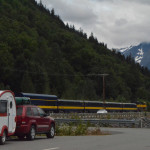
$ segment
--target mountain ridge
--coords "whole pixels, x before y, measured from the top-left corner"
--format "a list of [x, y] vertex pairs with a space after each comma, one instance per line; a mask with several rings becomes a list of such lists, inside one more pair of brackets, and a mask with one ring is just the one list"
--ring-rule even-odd
[[146, 67], [150, 70], [150, 43], [146, 42], [143, 42], [135, 46], [132, 46], [125, 48], [118, 49], [118, 51], [126, 57], [130, 55], [131, 55], [131, 56], [135, 61], [136, 62], [140, 64], [141, 66]]

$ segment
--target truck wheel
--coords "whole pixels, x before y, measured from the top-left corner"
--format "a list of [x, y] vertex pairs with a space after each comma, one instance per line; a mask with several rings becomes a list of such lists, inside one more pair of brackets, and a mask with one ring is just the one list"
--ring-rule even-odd
[[55, 128], [54, 124], [51, 124], [51, 126], [49, 132], [46, 134], [47, 138], [54, 138], [55, 134]]
[[34, 140], [35, 138], [36, 133], [35, 126], [31, 126], [30, 131], [27, 135], [27, 139], [30, 140]]
[[0, 138], [0, 145], [1, 145], [5, 144], [6, 138], [6, 131], [4, 131], [2, 136]]

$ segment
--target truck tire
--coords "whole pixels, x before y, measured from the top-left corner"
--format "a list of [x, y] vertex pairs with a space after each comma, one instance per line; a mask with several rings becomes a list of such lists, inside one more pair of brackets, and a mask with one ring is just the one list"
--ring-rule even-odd
[[30, 140], [34, 140], [35, 139], [36, 131], [35, 126], [32, 125], [30, 129], [30, 131], [27, 135], [27, 139]]
[[51, 124], [51, 125], [50, 129], [48, 133], [46, 133], [47, 138], [54, 138], [55, 134], [55, 128], [54, 124]]
[[6, 131], [4, 131], [2, 136], [0, 138], [0, 145], [1, 145], [5, 144], [6, 140]]

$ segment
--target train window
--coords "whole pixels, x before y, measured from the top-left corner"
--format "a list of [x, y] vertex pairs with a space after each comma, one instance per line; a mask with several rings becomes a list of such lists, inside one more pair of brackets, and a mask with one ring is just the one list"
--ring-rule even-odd
[[56, 101], [46, 101], [45, 105], [46, 103], [46, 105], [55, 106], [57, 105]]
[[83, 106], [84, 105], [83, 102], [75, 101], [60, 101], [59, 100], [58, 105], [63, 106]]
[[123, 105], [124, 108], [128, 108], [129, 106], [126, 104]]
[[107, 107], [111, 107], [111, 104], [109, 103], [105, 105], [107, 105]]
[[85, 103], [86, 106], [99, 107], [103, 107], [104, 105], [104, 103], [100, 102], [89, 102]]

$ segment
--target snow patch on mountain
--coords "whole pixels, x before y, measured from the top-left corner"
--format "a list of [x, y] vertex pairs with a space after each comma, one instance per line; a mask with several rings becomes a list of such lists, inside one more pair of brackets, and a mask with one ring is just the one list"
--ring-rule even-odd
[[118, 51], [125, 56], [125, 57], [130, 56], [133, 58], [134, 58], [135, 62], [139, 63], [141, 66], [146, 67], [150, 70], [150, 41], [149, 43], [145, 42], [144, 42], [142, 43], [141, 43], [135, 46], [126, 47], [126, 48], [117, 49], [117, 51]]
[[126, 52], [132, 48], [134, 46], [129, 46], [131, 47], [127, 47], [119, 49], [120, 52], [122, 53]]
[[139, 63], [140, 64], [143, 58], [144, 54], [144, 52], [142, 48], [140, 49], [138, 49], [137, 56], [135, 58], [135, 62]]

